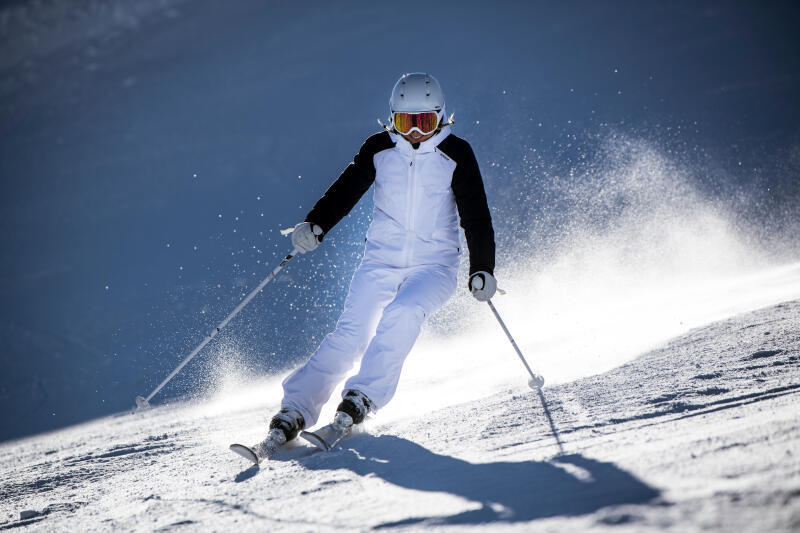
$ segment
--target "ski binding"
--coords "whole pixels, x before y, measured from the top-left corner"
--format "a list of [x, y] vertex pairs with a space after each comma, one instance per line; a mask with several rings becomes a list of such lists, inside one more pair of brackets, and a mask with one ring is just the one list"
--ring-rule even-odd
[[259, 443], [253, 446], [247, 446], [242, 444], [234, 443], [229, 446], [230, 450], [257, 465], [264, 459], [270, 457], [282, 445], [286, 442], [283, 432], [279, 430], [271, 430], [266, 439]]
[[313, 432], [309, 431], [301, 431], [300, 436], [316, 447], [325, 451], [329, 451], [334, 448], [337, 444], [350, 435], [353, 425], [352, 418], [348, 415], [338, 411], [333, 422]]

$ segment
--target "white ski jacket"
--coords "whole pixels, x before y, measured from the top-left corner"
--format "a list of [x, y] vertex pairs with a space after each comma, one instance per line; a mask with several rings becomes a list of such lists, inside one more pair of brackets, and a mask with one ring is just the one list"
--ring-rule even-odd
[[353, 160], [310, 211], [305, 220], [321, 226], [324, 237], [352, 208], [371, 185], [375, 183], [373, 220], [367, 234], [364, 259], [394, 267], [436, 264], [457, 268], [460, 254], [458, 227], [459, 218], [465, 233], [470, 254], [470, 274], [479, 271], [493, 273], [495, 248], [493, 228], [479, 169], [470, 144], [450, 133], [450, 127], [446, 126], [432, 137], [415, 147], [399, 135], [385, 131], [369, 136]]

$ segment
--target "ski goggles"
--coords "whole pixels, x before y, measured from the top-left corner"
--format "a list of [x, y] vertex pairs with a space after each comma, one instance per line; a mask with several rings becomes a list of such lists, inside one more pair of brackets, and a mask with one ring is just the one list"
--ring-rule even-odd
[[429, 134], [436, 130], [439, 122], [439, 116], [437, 112], [431, 111], [429, 112], [410, 113], [408, 112], [395, 112], [392, 116], [392, 122], [395, 129], [401, 134], [405, 135], [410, 133], [414, 129], [424, 135]]

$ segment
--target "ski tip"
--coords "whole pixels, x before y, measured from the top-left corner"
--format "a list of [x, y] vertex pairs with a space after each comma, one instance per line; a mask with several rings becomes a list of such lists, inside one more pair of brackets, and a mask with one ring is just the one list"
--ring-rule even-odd
[[231, 451], [252, 462], [253, 464], [258, 465], [259, 463], [259, 459], [255, 452], [249, 447], [244, 445], [238, 444], [231, 444], [229, 447]]
[[326, 441], [316, 434], [312, 432], [306, 431], [302, 431], [300, 436], [313, 445], [318, 448], [329, 452], [331, 448]]

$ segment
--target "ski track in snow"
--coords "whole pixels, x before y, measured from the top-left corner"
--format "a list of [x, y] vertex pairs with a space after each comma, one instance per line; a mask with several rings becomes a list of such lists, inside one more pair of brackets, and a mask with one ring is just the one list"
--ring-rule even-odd
[[163, 406], [136, 415], [122, 414], [41, 436], [0, 445], [1, 529], [66, 530], [229, 530], [233, 528], [277, 531], [287, 530], [449, 529], [473, 524], [496, 530], [555, 531], [615, 530], [722, 531], [791, 531], [800, 528], [800, 300], [794, 300], [700, 327], [611, 371], [543, 389], [566, 453], [560, 456], [536, 395], [524, 387], [524, 382], [485, 398], [387, 422], [378, 417], [368, 422], [365, 434], [356, 434], [327, 455], [298, 442], [259, 467], [249, 466], [226, 448], [231, 441], [260, 438], [265, 407], [230, 410], [216, 404]]

